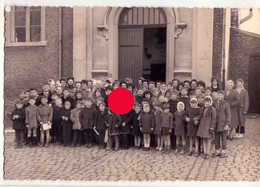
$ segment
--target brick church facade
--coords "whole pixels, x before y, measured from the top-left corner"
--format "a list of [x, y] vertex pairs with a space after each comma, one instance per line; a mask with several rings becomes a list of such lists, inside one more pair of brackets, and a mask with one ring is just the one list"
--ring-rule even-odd
[[[260, 14], [259, 9], [207, 9], [195, 8], [191, 9], [185, 8], [126, 8], [96, 7], [92, 8], [82, 7], [71, 8], [67, 7], [11, 7], [10, 11], [6, 12], [5, 29], [5, 95], [8, 100], [17, 96], [20, 91], [33, 87], [40, 88], [49, 78], [57, 80], [72, 76], [77, 80], [88, 79], [107, 79], [114, 80], [132, 76], [134, 80], [142, 76], [154, 80], [160, 80], [168, 82], [175, 78], [182, 80], [189, 80], [193, 78], [205, 81], [208, 85], [212, 76], [216, 76], [223, 81], [230, 79], [235, 80], [242, 77], [251, 98], [250, 104], [259, 99], [260, 91], [260, 28]], [[260, 112], [258, 108], [253, 107], [251, 112]]]

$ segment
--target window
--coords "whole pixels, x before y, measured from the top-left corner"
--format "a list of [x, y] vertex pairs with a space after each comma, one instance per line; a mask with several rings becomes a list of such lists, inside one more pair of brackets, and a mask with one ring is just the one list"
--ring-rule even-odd
[[15, 7], [11, 7], [11, 11], [6, 13], [6, 46], [42, 46], [46, 45], [45, 36], [45, 8], [43, 7], [31, 7], [17, 6]]

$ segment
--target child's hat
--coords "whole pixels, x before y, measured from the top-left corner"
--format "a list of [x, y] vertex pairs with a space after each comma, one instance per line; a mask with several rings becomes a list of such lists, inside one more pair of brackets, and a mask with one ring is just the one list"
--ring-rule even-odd
[[210, 96], [206, 96], [204, 100], [204, 102], [209, 101], [210, 101], [212, 105], [212, 98]]
[[177, 108], [181, 105], [183, 105], [185, 108], [185, 104], [184, 103], [180, 101], [180, 102], [177, 103]]
[[190, 103], [198, 103], [198, 102], [197, 98], [191, 98]]
[[164, 103], [162, 106], [162, 110], [167, 109], [171, 108], [170, 107], [169, 103]]
[[216, 93], [221, 94], [225, 95], [224, 94], [224, 91], [222, 90], [220, 90]]

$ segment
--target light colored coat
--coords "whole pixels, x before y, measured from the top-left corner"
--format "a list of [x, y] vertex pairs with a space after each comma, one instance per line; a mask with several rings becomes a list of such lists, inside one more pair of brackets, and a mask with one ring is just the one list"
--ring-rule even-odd
[[70, 115], [71, 120], [73, 123], [73, 130], [81, 130], [82, 126], [81, 128], [80, 118], [79, 120], [79, 115], [81, 111], [81, 110], [76, 108], [72, 110], [71, 113], [71, 117]]
[[236, 128], [238, 126], [239, 120], [238, 111], [239, 107], [239, 94], [237, 90], [235, 89], [234, 89], [230, 91], [228, 95], [227, 96], [227, 92], [226, 89], [224, 95], [225, 99], [229, 105], [231, 113], [231, 118], [230, 127], [232, 128]]

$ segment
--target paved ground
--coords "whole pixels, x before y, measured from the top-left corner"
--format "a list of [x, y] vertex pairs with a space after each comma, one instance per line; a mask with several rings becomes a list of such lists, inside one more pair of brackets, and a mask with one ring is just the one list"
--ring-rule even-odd
[[154, 150], [147, 152], [131, 149], [127, 150], [121, 150], [117, 152], [111, 151], [100, 150], [96, 147], [89, 149], [81, 147], [73, 148], [58, 146], [51, 146], [47, 148], [25, 148], [18, 150], [14, 149], [14, 133], [6, 133], [5, 150], [4, 179], [21, 180], [35, 179], [54, 180], [103, 180], [116, 181], [121, 180], [140, 181], [147, 180], [151, 181], [156, 180], [167, 180], [171, 181], [180, 180], [220, 180], [235, 181], [239, 180], [248, 181], [256, 181], [260, 179], [260, 118], [256, 119], [247, 119], [247, 133], [245, 138], [228, 142], [228, 154], [227, 158], [212, 158], [206, 161], [201, 157], [196, 158], [192, 156], [175, 155], [173, 152], [169, 154], [163, 154]]

